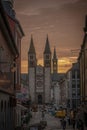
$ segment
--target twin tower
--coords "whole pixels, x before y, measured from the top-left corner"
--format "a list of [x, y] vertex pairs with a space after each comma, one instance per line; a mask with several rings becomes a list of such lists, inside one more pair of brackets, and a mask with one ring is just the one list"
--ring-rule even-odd
[[37, 104], [42, 104], [46, 103], [46, 104], [51, 102], [51, 70], [53, 67], [53, 73], [57, 73], [57, 67], [58, 69], [57, 63], [57, 59], [55, 47], [54, 50], [53, 58], [52, 58], [49, 42], [48, 37], [47, 35], [45, 47], [43, 55], [44, 55], [44, 66], [38, 65], [37, 64], [36, 52], [35, 49], [33, 41], [33, 37], [31, 35], [30, 47], [28, 53], [28, 66], [29, 82], [29, 95], [31, 99], [31, 102]]

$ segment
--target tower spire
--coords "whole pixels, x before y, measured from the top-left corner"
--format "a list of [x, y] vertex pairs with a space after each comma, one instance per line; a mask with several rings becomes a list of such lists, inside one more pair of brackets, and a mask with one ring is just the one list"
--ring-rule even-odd
[[85, 17], [85, 23], [84, 32], [87, 33], [87, 14]]
[[58, 64], [57, 61], [56, 50], [54, 46], [54, 50], [53, 59], [53, 73], [57, 73], [58, 68], [57, 65]]
[[49, 42], [48, 35], [47, 35], [45, 48], [44, 53], [45, 55], [45, 53], [50, 54], [51, 54]]
[[55, 46], [54, 49], [53, 59], [57, 59], [56, 52]]
[[28, 67], [30, 68], [31, 67], [35, 67], [37, 64], [36, 54], [34, 45], [33, 40], [33, 38], [31, 34], [30, 47], [28, 53]]
[[31, 53], [36, 54], [34, 45], [33, 40], [33, 36], [31, 34], [31, 38], [29, 51], [28, 53]]

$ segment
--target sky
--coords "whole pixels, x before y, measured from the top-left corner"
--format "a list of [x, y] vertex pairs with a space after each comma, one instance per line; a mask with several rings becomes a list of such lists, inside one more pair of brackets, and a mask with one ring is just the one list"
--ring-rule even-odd
[[19, 21], [21, 25], [25, 35], [22, 39], [21, 48], [22, 62], [21, 60], [22, 69], [22, 73], [27, 72], [28, 58], [28, 52], [30, 44], [31, 35], [33, 35], [34, 46], [35, 46], [38, 62], [38, 64], [43, 64], [43, 54], [45, 46], [47, 34], [48, 34], [49, 41], [52, 54], [55, 46], [58, 60], [58, 70], [60, 73], [65, 72], [72, 66], [72, 63], [76, 62], [76, 60], [78, 57], [82, 42], [83, 42], [84, 33], [83, 28], [85, 25], [85, 17], [87, 13], [87, 0], [15, 0], [14, 4], [14, 8], [16, 13], [16, 16]]

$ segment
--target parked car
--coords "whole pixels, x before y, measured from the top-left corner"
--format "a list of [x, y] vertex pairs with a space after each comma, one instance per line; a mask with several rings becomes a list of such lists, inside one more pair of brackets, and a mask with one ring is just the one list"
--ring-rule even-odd
[[61, 118], [66, 116], [66, 110], [58, 110], [57, 112], [56, 110], [55, 117], [57, 117]]

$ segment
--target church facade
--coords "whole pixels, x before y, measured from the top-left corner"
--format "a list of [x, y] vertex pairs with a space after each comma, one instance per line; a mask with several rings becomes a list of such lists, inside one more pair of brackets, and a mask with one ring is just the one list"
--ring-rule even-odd
[[[28, 70], [29, 86], [29, 94], [31, 98], [31, 102], [33, 103], [42, 104], [50, 103], [51, 101], [51, 72], [52, 66], [53, 66], [53, 71], [56, 72], [57, 70], [57, 63], [56, 52], [54, 48], [54, 52], [53, 61], [52, 58], [49, 42], [48, 36], [47, 35], [46, 42], [44, 52], [43, 51], [43, 56], [44, 66], [38, 65], [37, 66], [37, 61], [35, 48], [34, 46], [33, 37], [31, 37], [30, 46], [28, 53]], [[52, 65], [52, 62], [54, 64]]]

